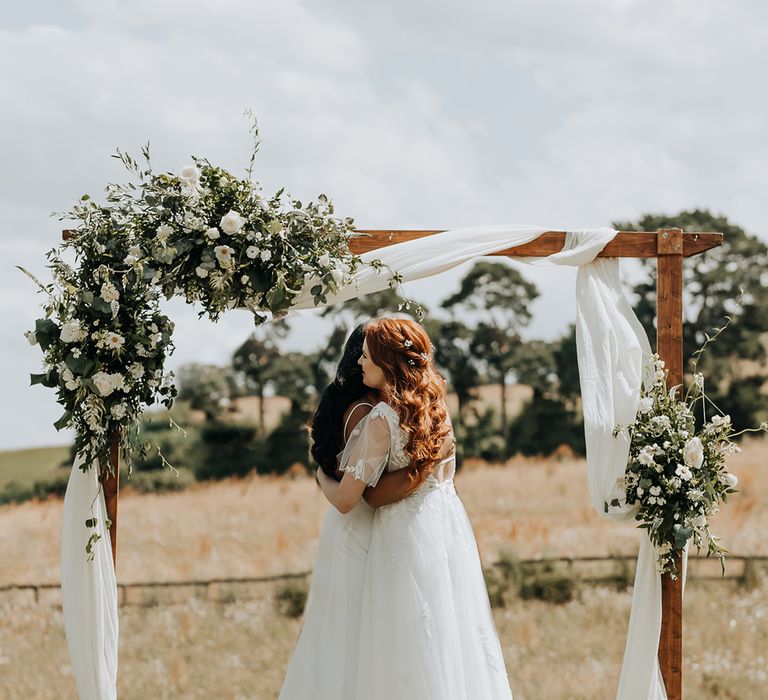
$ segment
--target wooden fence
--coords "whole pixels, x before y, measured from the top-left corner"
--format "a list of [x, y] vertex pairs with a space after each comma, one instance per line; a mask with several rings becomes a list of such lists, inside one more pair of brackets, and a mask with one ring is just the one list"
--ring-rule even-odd
[[[257, 577], [118, 583], [118, 600], [120, 605], [153, 605], [185, 601], [191, 597], [203, 600], [225, 602], [256, 597], [280, 584], [295, 582], [305, 583], [312, 571]], [[528, 573], [545, 570], [554, 570], [563, 572], [586, 583], [597, 584], [625, 580], [628, 585], [632, 585], [636, 557], [635, 556], [563, 557], [494, 562], [492, 566], [500, 570], [510, 566], [518, 566]], [[690, 556], [687, 576], [692, 580], [707, 580], [749, 582], [753, 576], [768, 573], [768, 556], [728, 556], [726, 563], [726, 573], [722, 575], [719, 560], [700, 556]], [[11, 584], [0, 586], [0, 603], [61, 605], [60, 586], [56, 583], [37, 584]]]

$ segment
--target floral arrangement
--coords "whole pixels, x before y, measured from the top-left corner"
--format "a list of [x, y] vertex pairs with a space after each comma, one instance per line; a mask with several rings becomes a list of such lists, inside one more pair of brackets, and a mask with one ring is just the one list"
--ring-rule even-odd
[[[83, 455], [83, 470], [99, 459], [106, 466], [111, 436], [117, 431], [127, 466], [136, 453], [146, 454], [148, 446], [138, 441], [138, 420], [143, 408], [159, 401], [169, 408], [176, 394], [172, 373], [164, 370], [164, 362], [173, 350], [173, 322], [158, 309], [161, 294], [166, 298], [179, 295], [202, 306], [201, 313], [216, 321], [224, 310], [239, 307], [251, 310], [256, 324], [287, 314], [293, 298], [308, 284], [316, 304], [350, 280], [362, 260], [348, 250], [349, 239], [355, 236], [352, 218], [335, 218], [333, 205], [324, 194], [304, 206], [281, 191], [267, 198], [251, 175], [258, 145], [258, 129], [253, 121], [254, 146], [246, 178], [241, 179], [199, 157], [177, 174], [152, 172], [148, 146], [143, 149], [144, 167], [119, 150], [116, 155], [133, 177], [127, 184], [108, 184], [105, 204], [97, 204], [87, 195], [59, 218], [78, 222], [63, 244], [46, 253], [54, 282], [46, 285], [22, 268], [47, 296], [43, 316], [25, 336], [43, 352], [44, 372], [31, 375], [31, 383], [53, 388], [64, 411], [55, 428], [75, 428], [75, 450]], [[390, 285], [402, 281], [397, 273], [391, 274]]]
[[[730, 417], [719, 412], [706, 419], [706, 398], [703, 375], [694, 369], [691, 382], [683, 399], [678, 399], [680, 386], [668, 388], [665, 364], [657, 354], [652, 356], [654, 373], [652, 385], [642, 387], [637, 415], [633, 424], [615, 427], [614, 438], [623, 432], [630, 437], [630, 451], [625, 475], [619, 481], [619, 492], [627, 495], [604, 503], [605, 513], [612, 507], [621, 507], [623, 502], [638, 509], [634, 517], [647, 532], [656, 552], [658, 572], [677, 577], [677, 555], [691, 538], [699, 551], [706, 547], [707, 556], [717, 555], [724, 571], [725, 548], [710, 530], [709, 519], [736, 489], [739, 480], [726, 467], [726, 457], [741, 450], [732, 440], [744, 432], [768, 430], [765, 422], [758, 428], [734, 432]], [[697, 431], [695, 409], [701, 403], [702, 423]]]

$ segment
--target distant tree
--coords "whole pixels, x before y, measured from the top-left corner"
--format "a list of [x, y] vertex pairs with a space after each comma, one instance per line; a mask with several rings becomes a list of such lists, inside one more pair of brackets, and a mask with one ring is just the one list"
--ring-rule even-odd
[[514, 356], [521, 342], [520, 332], [531, 320], [529, 306], [539, 295], [536, 286], [528, 281], [515, 269], [503, 263], [478, 261], [461, 281], [459, 291], [449, 297], [442, 303], [442, 307], [454, 311], [465, 311], [465, 316], [476, 319], [471, 347], [473, 352], [482, 362], [490, 375], [500, 386], [500, 412], [503, 435], [507, 433], [506, 380], [509, 372], [514, 369]]
[[479, 363], [473, 352], [472, 345], [473, 331], [459, 320], [452, 319], [446, 321], [432, 317], [426, 317], [423, 324], [435, 347], [435, 365], [447, 375], [450, 386], [457, 396], [458, 406], [458, 422], [464, 425], [468, 403], [474, 398], [479, 381]]
[[234, 386], [231, 367], [223, 367], [193, 363], [182, 366], [178, 371], [179, 399], [188, 401], [191, 407], [203, 411], [207, 420], [212, 421], [219, 417], [228, 404], [232, 395]]
[[[766, 380], [766, 333], [768, 329], [768, 245], [722, 217], [705, 210], [684, 211], [674, 216], [647, 215], [634, 222], [620, 222], [613, 225], [624, 230], [652, 230], [675, 227], [690, 231], [719, 231], [724, 233], [724, 245], [685, 260], [683, 276], [684, 303], [683, 356], [688, 359], [715, 330], [723, 326], [726, 316], [732, 316], [731, 324], [706, 351], [697, 368], [705, 373], [708, 384], [706, 391], [719, 408], [732, 416], [735, 427], [742, 428], [757, 422], [768, 412], [768, 402], [761, 388]], [[654, 347], [656, 336], [656, 264], [652, 261], [643, 261], [643, 267], [648, 277], [633, 287], [638, 299], [635, 309]], [[737, 304], [743, 289], [743, 302], [740, 308]]]
[[238, 388], [239, 395], [257, 396], [259, 400], [259, 412], [258, 425], [262, 434], [265, 428], [264, 407], [264, 401], [265, 391], [272, 378], [275, 360], [281, 353], [277, 342], [286, 336], [289, 329], [284, 319], [262, 325], [233, 353], [232, 364]]
[[570, 445], [576, 453], [584, 453], [583, 423], [573, 400], [573, 372], [576, 380], [575, 392], [578, 396], [578, 369], [575, 365], [575, 337], [573, 348], [573, 363], [566, 359], [569, 354], [573, 329], [561, 339], [553, 341], [532, 340], [519, 345], [514, 364], [518, 381], [533, 387], [533, 394], [511, 424], [507, 437], [510, 450], [529, 455], [548, 455], [563, 443]]
[[311, 355], [300, 352], [292, 351], [282, 353], [274, 359], [272, 381], [276, 393], [289, 399], [291, 406], [289, 411], [293, 414], [309, 414], [311, 402], [318, 389], [315, 385], [316, 378]]
[[553, 354], [558, 385], [558, 393], [563, 400], [572, 407], [579, 402], [581, 391], [578, 364], [575, 325], [571, 323], [568, 332], [555, 342]]

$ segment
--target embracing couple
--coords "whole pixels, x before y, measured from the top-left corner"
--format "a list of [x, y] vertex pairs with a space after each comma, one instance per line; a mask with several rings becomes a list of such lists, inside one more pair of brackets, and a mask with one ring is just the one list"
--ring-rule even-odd
[[434, 369], [429, 338], [418, 322], [396, 318], [376, 318], [356, 327], [347, 342], [334, 381], [325, 389], [311, 423], [312, 453], [319, 466], [317, 479], [330, 505], [322, 525], [303, 624], [280, 695], [281, 700], [488, 700], [512, 698], [472, 527], [454, 488], [455, 442], [446, 403], [446, 382]]

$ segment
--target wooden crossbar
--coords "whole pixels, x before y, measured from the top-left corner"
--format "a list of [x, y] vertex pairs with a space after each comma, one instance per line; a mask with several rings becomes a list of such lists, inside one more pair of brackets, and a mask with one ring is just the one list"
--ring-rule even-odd
[[[643, 258], [657, 257], [658, 251], [658, 232], [620, 231], [612, 241], [599, 253], [598, 257], [620, 257]], [[350, 240], [349, 248], [353, 252], [359, 254], [398, 243], [444, 232], [444, 230], [357, 230], [361, 235]], [[550, 231], [544, 233], [535, 240], [527, 244], [502, 250], [488, 255], [514, 257], [544, 257], [559, 252], [563, 247], [566, 233], [562, 231]], [[694, 233], [683, 233], [682, 248], [683, 258], [698, 254], [722, 244], [724, 234], [717, 232], [698, 232]]]

